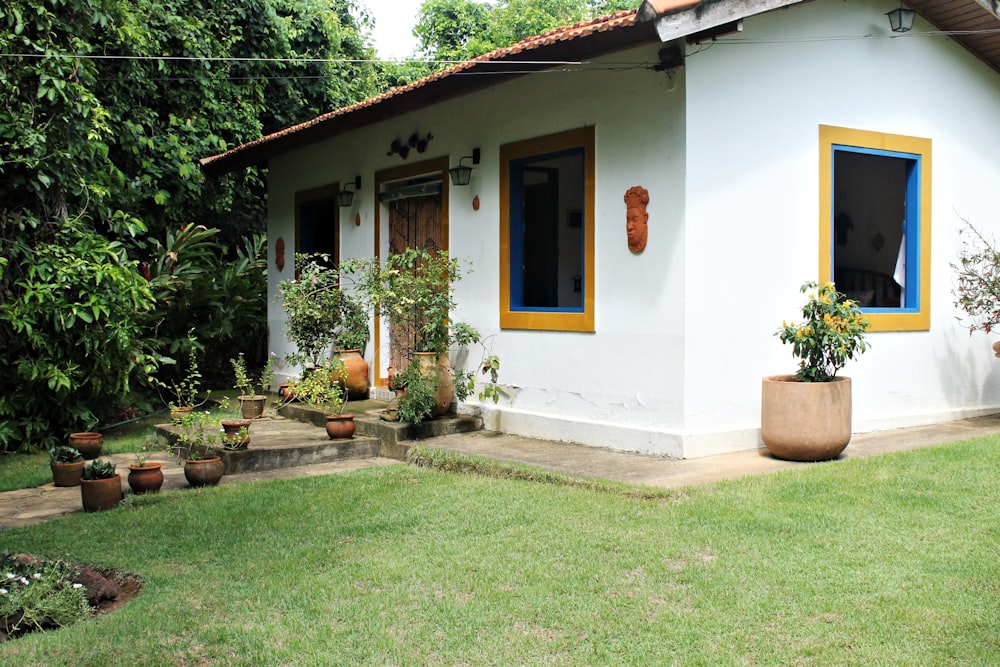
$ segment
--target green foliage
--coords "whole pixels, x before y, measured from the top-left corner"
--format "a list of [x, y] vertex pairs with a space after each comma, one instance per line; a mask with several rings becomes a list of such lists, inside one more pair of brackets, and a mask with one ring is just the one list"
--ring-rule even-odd
[[286, 328], [289, 339], [296, 344], [297, 352], [289, 356], [290, 363], [317, 365], [336, 348], [345, 349], [359, 349], [363, 352], [369, 337], [368, 314], [358, 297], [349, 294], [341, 289], [342, 276], [338, 270], [331, 267], [329, 255], [320, 254], [295, 254], [297, 279], [280, 281], [278, 288], [286, 315]]
[[258, 394], [258, 389], [262, 392], [269, 391], [274, 372], [274, 354], [269, 354], [264, 367], [257, 378], [251, 378], [247, 371], [244, 353], [240, 352], [237, 357], [230, 359], [234, 374], [234, 386], [240, 396], [254, 396]]
[[461, 62], [557, 28], [610, 13], [619, 9], [635, 10], [638, 4], [632, 0], [502, 0], [484, 4], [469, 0], [427, 0], [421, 5], [417, 24], [412, 32], [418, 39], [418, 54], [439, 61], [438, 67], [445, 67], [455, 61]]
[[66, 464], [79, 462], [84, 460], [80, 452], [75, 448], [63, 445], [49, 449], [50, 458], [51, 462], [61, 464]]
[[210, 412], [202, 410], [195, 410], [175, 416], [172, 421], [175, 428], [176, 438], [169, 448], [177, 455], [193, 460], [198, 460], [210, 458], [214, 456], [212, 449], [214, 442], [211, 436], [206, 431], [206, 427], [216, 421]]
[[956, 299], [954, 305], [965, 313], [966, 319], [958, 318], [970, 332], [981, 331], [989, 333], [1000, 324], [1000, 254], [993, 239], [987, 237], [965, 220], [963, 244], [959, 253], [958, 263], [952, 263], [951, 267], [955, 274], [953, 293]]
[[83, 585], [73, 581], [75, 573], [71, 566], [59, 560], [40, 560], [4, 553], [0, 559], [0, 628], [7, 636], [16, 637], [32, 631], [68, 626], [87, 617], [91, 612]]
[[402, 395], [397, 400], [397, 413], [399, 420], [407, 424], [416, 425], [430, 418], [436, 405], [438, 384], [439, 380], [436, 374], [422, 374], [417, 363], [411, 362], [399, 380], [406, 388]]
[[381, 316], [388, 318], [393, 325], [400, 328], [400, 338], [407, 338], [403, 343], [404, 355], [408, 358], [415, 352], [447, 352], [452, 344], [466, 345], [479, 340], [479, 333], [468, 324], [456, 322], [449, 324], [450, 311], [455, 308], [454, 285], [465, 273], [458, 259], [451, 257], [447, 251], [431, 251], [420, 248], [408, 248], [402, 252], [389, 255], [383, 266], [376, 258], [343, 262], [343, 272], [357, 275], [358, 287]]
[[289, 383], [289, 390], [297, 400], [323, 410], [332, 415], [340, 415], [343, 411], [346, 400], [346, 392], [344, 388], [347, 375], [343, 363], [334, 359], [324, 361], [314, 368], [306, 369], [299, 380]]
[[85, 465], [83, 473], [83, 479], [92, 481], [95, 480], [110, 479], [116, 476], [115, 470], [116, 466], [110, 460], [102, 459], [96, 459]]
[[814, 289], [802, 310], [804, 321], [800, 324], [784, 322], [776, 333], [783, 343], [792, 343], [793, 354], [801, 360], [796, 375], [797, 380], [808, 382], [828, 382], [834, 379], [838, 370], [849, 360], [867, 350], [864, 335], [870, 325], [855, 301], [850, 300], [836, 290], [833, 283], [806, 282], [799, 290], [803, 293]]

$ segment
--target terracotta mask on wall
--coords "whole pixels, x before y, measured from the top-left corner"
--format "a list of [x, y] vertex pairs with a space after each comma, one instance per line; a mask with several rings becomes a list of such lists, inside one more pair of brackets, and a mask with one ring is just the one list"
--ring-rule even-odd
[[640, 186], [633, 186], [625, 193], [624, 200], [626, 204], [626, 227], [629, 250], [634, 253], [640, 253], [646, 248], [648, 231], [647, 224], [649, 215], [646, 208], [649, 201], [649, 195], [647, 190]]
[[285, 242], [283, 238], [278, 238], [275, 244], [275, 264], [279, 272], [283, 270], [285, 263]]

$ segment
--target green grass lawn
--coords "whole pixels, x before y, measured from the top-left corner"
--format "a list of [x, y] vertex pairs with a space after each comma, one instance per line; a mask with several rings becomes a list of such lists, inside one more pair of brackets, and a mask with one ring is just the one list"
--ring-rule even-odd
[[145, 578], [145, 589], [130, 605], [98, 620], [0, 645], [0, 664], [19, 665], [510, 665], [533, 664], [578, 665], [984, 665], [1000, 663], [1000, 438], [987, 438], [933, 449], [839, 462], [679, 491], [669, 498], [647, 499], [588, 488], [452, 474], [410, 466], [368, 469], [348, 474], [165, 493], [135, 499], [111, 512], [73, 515], [0, 534], [0, 548], [129, 570]]

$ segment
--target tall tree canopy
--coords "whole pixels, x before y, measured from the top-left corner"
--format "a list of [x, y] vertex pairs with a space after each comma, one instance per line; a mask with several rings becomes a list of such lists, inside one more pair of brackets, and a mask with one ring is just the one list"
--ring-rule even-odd
[[438, 61], [462, 61], [562, 26], [610, 13], [619, 9], [635, 9], [639, 3], [635, 0], [504, 0], [483, 4], [468, 0], [426, 0], [421, 6], [414, 33], [418, 40], [418, 55]]
[[[199, 327], [218, 338], [235, 335], [231, 320], [219, 321], [228, 297], [222, 281], [235, 278], [216, 271], [223, 246], [244, 246], [243, 258], [260, 252], [260, 243], [241, 240], [264, 226], [262, 174], [253, 169], [212, 182], [201, 175], [197, 159], [373, 94], [383, 74], [366, 60], [373, 55], [354, 16], [368, 20], [349, 0], [8, 0], [0, 6], [0, 352], [0, 372], [19, 393], [0, 395], [0, 449], [15, 448], [22, 442], [47, 445], [109, 413], [188, 327]], [[213, 240], [195, 233], [191, 223], [221, 230]], [[255, 260], [240, 266], [258, 281], [263, 273]], [[200, 248], [196, 254], [178, 256], [177, 248]], [[178, 323], [170, 317], [183, 307], [187, 318]], [[258, 289], [258, 310], [267, 291]]]

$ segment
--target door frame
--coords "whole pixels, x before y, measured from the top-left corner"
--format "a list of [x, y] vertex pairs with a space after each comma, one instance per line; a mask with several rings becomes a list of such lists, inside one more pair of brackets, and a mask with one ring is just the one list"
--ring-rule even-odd
[[[381, 260], [383, 244], [388, 248], [388, 224], [384, 240], [381, 220], [383, 204], [378, 198], [384, 184], [412, 177], [440, 175], [442, 182], [441, 196], [442, 237], [441, 249], [448, 250], [450, 234], [449, 223], [449, 191], [450, 181], [448, 171], [450, 160], [448, 155], [382, 170], [375, 172], [374, 203], [374, 255], [377, 261]], [[376, 313], [373, 326], [374, 356], [374, 378], [375, 386], [384, 387], [387, 383], [387, 378], [383, 375], [381, 365], [381, 321]]]

